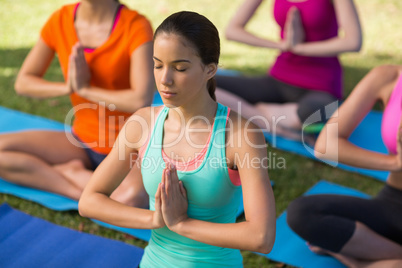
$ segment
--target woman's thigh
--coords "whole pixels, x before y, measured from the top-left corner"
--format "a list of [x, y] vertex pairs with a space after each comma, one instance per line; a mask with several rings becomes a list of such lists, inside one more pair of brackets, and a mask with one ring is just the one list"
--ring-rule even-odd
[[255, 104], [259, 102], [283, 103], [284, 101], [281, 90], [276, 80], [269, 76], [264, 75], [264, 76], [253, 77], [241, 76], [216, 76], [217, 86], [222, 89], [238, 96], [245, 100], [251, 104]]
[[[312, 115], [318, 112], [321, 118], [320, 122], [325, 122], [328, 120], [338, 107], [338, 100], [332, 95], [326, 92], [309, 90], [299, 99], [298, 104], [298, 108], [297, 113], [302, 122], [304, 122]], [[315, 123], [314, 121], [310, 123]]]
[[86, 166], [90, 166], [90, 161], [82, 145], [69, 133], [54, 131], [36, 130], [34, 131], [27, 131], [11, 133], [8, 133], [0, 135], [0, 151], [15, 151], [24, 153], [35, 156], [43, 160], [52, 165], [64, 163], [74, 159], [80, 159]]
[[361, 222], [377, 233], [397, 242], [401, 243], [398, 233], [402, 233], [402, 207], [398, 208], [384, 201], [375, 199], [367, 199], [341, 195], [312, 195], [299, 198], [292, 202], [288, 209], [288, 223], [301, 226], [307, 224], [314, 226], [311, 230], [320, 228], [329, 229], [350, 230], [356, 221]]

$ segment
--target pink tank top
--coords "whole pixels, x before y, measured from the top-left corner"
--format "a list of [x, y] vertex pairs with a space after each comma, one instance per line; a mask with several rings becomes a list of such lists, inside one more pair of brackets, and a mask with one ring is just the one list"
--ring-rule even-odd
[[395, 87], [390, 97], [386, 107], [383, 114], [382, 121], [381, 129], [382, 137], [384, 143], [388, 150], [392, 154], [397, 154], [397, 139], [398, 131], [401, 119], [402, 111], [402, 73], [399, 77]]
[[[278, 56], [269, 73], [273, 77], [285, 83], [302, 88], [327, 92], [338, 98], [342, 98], [342, 69], [337, 57], [318, 57], [302, 56], [296, 55], [290, 52], [283, 52]], [[301, 2], [291, 2], [287, 0], [276, 0], [274, 6], [274, 17], [276, 21], [281, 28], [281, 38], [284, 39], [284, 27], [289, 9], [293, 6], [297, 7], [300, 12], [302, 22], [306, 38], [305, 42], [311, 42], [325, 40], [338, 36], [338, 25], [335, 10], [331, 0], [308, 0]]]

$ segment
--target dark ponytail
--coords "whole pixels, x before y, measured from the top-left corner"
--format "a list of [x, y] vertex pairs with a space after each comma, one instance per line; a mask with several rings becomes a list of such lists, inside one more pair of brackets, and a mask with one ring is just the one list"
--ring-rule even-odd
[[[219, 33], [217, 29], [210, 20], [209, 21], [206, 17], [195, 12], [185, 11], [181, 11], [173, 14], [166, 18], [156, 30], [154, 36], [154, 41], [159, 33], [163, 33], [174, 34], [185, 38], [188, 42], [192, 43], [203, 64], [206, 65], [213, 63], [217, 65], [219, 64], [220, 50], [220, 42]], [[208, 91], [212, 99], [216, 100], [215, 94], [216, 84], [215, 78], [213, 76], [207, 83]]]
[[216, 82], [215, 77], [213, 77], [208, 81], [207, 86], [207, 88], [210, 95], [213, 100], [216, 101], [215, 91], [216, 89]]

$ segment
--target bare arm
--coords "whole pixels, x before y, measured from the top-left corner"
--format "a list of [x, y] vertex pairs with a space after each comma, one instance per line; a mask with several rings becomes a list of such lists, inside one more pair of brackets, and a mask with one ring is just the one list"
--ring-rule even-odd
[[379, 268], [384, 267], [395, 268], [402, 267], [402, 259], [392, 259], [390, 260], [381, 260], [377, 261], [367, 262], [361, 261], [364, 262], [358, 265], [362, 265], [358, 267], [367, 268]]
[[343, 31], [343, 36], [338, 36], [330, 39], [316, 42], [310, 42], [300, 43], [291, 48], [291, 51], [295, 54], [306, 56], [335, 56], [341, 53], [346, 52], [358, 51], [361, 49], [362, 41], [362, 33], [358, 15], [356, 8], [352, 0], [333, 0], [339, 28]]
[[[263, 253], [269, 253], [273, 246], [275, 238], [275, 205], [273, 193], [269, 181], [267, 169], [263, 167], [263, 160], [267, 158], [265, 140], [261, 132], [249, 132], [248, 139], [243, 135], [243, 131], [240, 130], [234, 135], [241, 135], [241, 142], [233, 148], [229, 149], [228, 157], [233, 162], [237, 156], [239, 161], [243, 161], [243, 159], [247, 159], [243, 164], [238, 166], [241, 179], [243, 194], [243, 198], [246, 220], [243, 222], [223, 224], [208, 222], [181, 216], [177, 214], [172, 216], [164, 204], [166, 197], [162, 193], [162, 205], [163, 217], [167, 226], [173, 231], [179, 234], [192, 239], [215, 246], [245, 250], [255, 251]], [[171, 204], [171, 210], [176, 209], [179, 204]], [[237, 141], [237, 136], [232, 139]]]
[[225, 34], [226, 38], [229, 40], [235, 41], [250, 45], [259, 47], [263, 47], [277, 49], [284, 49], [285, 43], [281, 41], [276, 42], [259, 37], [245, 29], [247, 24], [250, 20], [263, 0], [245, 0], [239, 8], [234, 16], [229, 23], [226, 29]]
[[133, 113], [140, 108], [151, 105], [155, 90], [153, 74], [153, 70], [152, 53], [153, 53], [152, 42], [148, 42], [137, 48], [131, 56], [130, 77], [130, 81], [132, 88], [115, 91], [111, 91], [87, 85], [76, 89], [76, 92], [83, 97], [93, 102], [99, 102], [104, 103], [107, 107], [111, 104], [115, 105], [117, 110]]
[[15, 89], [17, 93], [22, 95], [39, 98], [46, 98], [66, 95], [70, 93], [70, 90], [65, 82], [53, 82], [42, 79], [53, 58], [55, 52], [50, 48], [46, 44], [42, 39], [39, 39], [35, 46], [33, 47], [24, 61], [22, 66], [18, 74], [15, 84]]
[[[159, 228], [164, 226], [163, 220], [159, 217], [157, 212], [128, 206], [120, 203], [110, 198], [110, 196], [127, 175], [130, 169], [130, 164], [133, 164], [133, 157], [137, 156], [139, 147], [144, 143], [143, 136], [147, 137], [149, 130], [143, 128], [146, 124], [141, 124], [144, 119], [148, 120], [151, 108], [146, 108], [140, 110], [129, 119], [121, 131], [116, 141], [115, 146], [109, 154], [96, 170], [82, 193], [79, 203], [79, 211], [82, 216], [97, 219], [115, 225], [123, 227], [148, 229]], [[160, 197], [157, 191], [156, 200]]]
[[354, 130], [371, 109], [377, 100], [388, 100], [400, 71], [396, 66], [382, 66], [374, 69], [362, 79], [347, 99], [334, 114], [334, 116], [329, 120], [317, 139], [315, 147], [315, 155], [319, 158], [335, 161], [358, 167], [381, 170], [396, 171], [401, 169], [400, 162], [397, 156], [379, 153], [361, 148], [348, 141], [349, 137]]

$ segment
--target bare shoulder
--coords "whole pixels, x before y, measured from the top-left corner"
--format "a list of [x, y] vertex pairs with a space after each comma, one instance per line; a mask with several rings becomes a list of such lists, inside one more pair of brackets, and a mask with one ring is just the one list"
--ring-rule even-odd
[[164, 106], [149, 106], [138, 109], [130, 118], [130, 120], [132, 120], [136, 118], [142, 118], [142, 119], [147, 121], [147, 122], [151, 120], [162, 110]]
[[386, 84], [395, 82], [396, 80], [399, 76], [402, 71], [402, 66], [392, 65], [382, 65], [372, 69], [367, 76], [371, 79], [369, 80], [375, 84], [373, 85], [380, 86], [384, 85]]
[[231, 111], [229, 117], [227, 136], [228, 143], [227, 150], [251, 150], [254, 148], [258, 148], [266, 145], [266, 143], [262, 130], [255, 124], [250, 120], [243, 118], [241, 115], [234, 111]]
[[371, 73], [384, 76], [384, 79], [391, 79], [397, 75], [402, 70], [402, 66], [389, 64], [387, 65], [381, 65], [374, 68], [369, 72]]
[[120, 132], [119, 137], [120, 139], [124, 139], [126, 143], [130, 143], [134, 148], [140, 148], [146, 141], [151, 132], [151, 130], [155, 122], [157, 116], [161, 110], [162, 110], [163, 106], [159, 106], [155, 107], [146, 107], [139, 109], [132, 115], [127, 119], [123, 128]]
[[374, 100], [386, 100], [391, 90], [392, 92], [392, 87], [396, 81], [402, 69], [401, 66], [391, 65], [382, 65], [374, 68], [364, 76], [362, 80], [358, 83], [353, 91], [352, 90], [351, 96], [353, 99]]
[[399, 77], [402, 73], [402, 66], [392, 65], [382, 65], [372, 69], [367, 76], [367, 84], [370, 84], [371, 93], [375, 93], [379, 99], [384, 103], [388, 103], [387, 102]]

